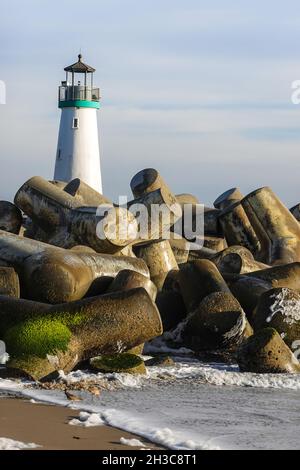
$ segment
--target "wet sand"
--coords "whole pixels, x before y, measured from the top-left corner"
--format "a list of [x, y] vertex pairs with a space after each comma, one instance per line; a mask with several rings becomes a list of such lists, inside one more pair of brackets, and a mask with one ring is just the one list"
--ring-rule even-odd
[[135, 438], [144, 443], [148, 449], [159, 449], [155, 445], [144, 440], [138, 436], [109, 426], [86, 427], [69, 425], [68, 423], [70, 419], [78, 417], [79, 412], [67, 408], [56, 406], [32, 403], [28, 401], [14, 398], [0, 398], [0, 437], [4, 438], [8, 438], [28, 443], [31, 442], [43, 446], [35, 450], [127, 450], [142, 449], [139, 447], [129, 447], [120, 443], [120, 438], [132, 439]]

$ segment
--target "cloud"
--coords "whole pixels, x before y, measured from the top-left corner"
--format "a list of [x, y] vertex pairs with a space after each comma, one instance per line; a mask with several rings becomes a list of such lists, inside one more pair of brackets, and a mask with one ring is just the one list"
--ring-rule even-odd
[[152, 166], [160, 169], [176, 192], [195, 192], [203, 202], [211, 203], [227, 187], [240, 185], [244, 192], [264, 184], [272, 185], [288, 204], [297, 202], [298, 181], [297, 176], [299, 147], [298, 128], [300, 108], [291, 104], [291, 82], [300, 78], [299, 55], [299, 6], [296, 1], [278, 2], [269, 0], [248, 2], [233, 0], [163, 0], [88, 0], [84, 3], [78, 0], [63, 0], [55, 6], [50, 0], [28, 0], [24, 2], [10, 0], [1, 3], [0, 58], [0, 79], [7, 83], [7, 105], [0, 107], [0, 155], [6, 171], [1, 183], [2, 198], [11, 198], [25, 179], [35, 174], [52, 178], [60, 113], [57, 107], [57, 86], [64, 77], [63, 67], [74, 61], [81, 47], [87, 62], [97, 68], [96, 80], [102, 91], [102, 106], [99, 115], [104, 189], [108, 196], [117, 198], [118, 194], [129, 194], [129, 179], [142, 167]]

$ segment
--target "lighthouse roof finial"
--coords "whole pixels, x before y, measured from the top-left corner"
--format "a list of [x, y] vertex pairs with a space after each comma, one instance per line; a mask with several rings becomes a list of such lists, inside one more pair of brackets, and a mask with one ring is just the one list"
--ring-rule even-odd
[[64, 68], [64, 69], [67, 72], [78, 73], [91, 73], [95, 72], [95, 69], [92, 67], [82, 62], [82, 53], [78, 54], [78, 62]]

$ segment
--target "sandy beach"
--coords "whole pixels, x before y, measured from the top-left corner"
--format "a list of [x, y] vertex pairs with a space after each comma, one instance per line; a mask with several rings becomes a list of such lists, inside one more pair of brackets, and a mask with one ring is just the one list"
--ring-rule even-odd
[[34, 443], [40, 446], [35, 450], [112, 450], [141, 449], [141, 447], [129, 446], [120, 443], [120, 438], [131, 439], [137, 439], [144, 443], [145, 447], [149, 449], [159, 449], [154, 444], [150, 443], [135, 435], [109, 426], [98, 426], [92, 427], [72, 426], [67, 423], [72, 419], [78, 417], [79, 412], [63, 407], [33, 403], [29, 401], [13, 398], [8, 398], [4, 397], [0, 399], [0, 438], [6, 438], [27, 443]]

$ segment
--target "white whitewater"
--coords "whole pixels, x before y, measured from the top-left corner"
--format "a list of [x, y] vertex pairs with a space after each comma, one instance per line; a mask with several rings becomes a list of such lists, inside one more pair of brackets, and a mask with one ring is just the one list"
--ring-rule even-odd
[[300, 403], [299, 399], [300, 383], [300, 375], [284, 374], [262, 374], [240, 373], [237, 366], [217, 363], [204, 364], [190, 357], [175, 357], [176, 363], [174, 367], [149, 367], [147, 376], [133, 376], [126, 374], [94, 374], [82, 371], [77, 371], [61, 377], [68, 383], [85, 380], [99, 381], [99, 385], [105, 381], [109, 390], [102, 392], [99, 397], [85, 392], [77, 392], [83, 400], [79, 402], [69, 402], [61, 391], [35, 389], [28, 383], [0, 379], [0, 392], [17, 395], [40, 401], [66, 406], [83, 411], [77, 421], [72, 421], [73, 425], [93, 426], [105, 423], [137, 434], [161, 445], [175, 449], [300, 449], [299, 437], [300, 425], [299, 417]]

